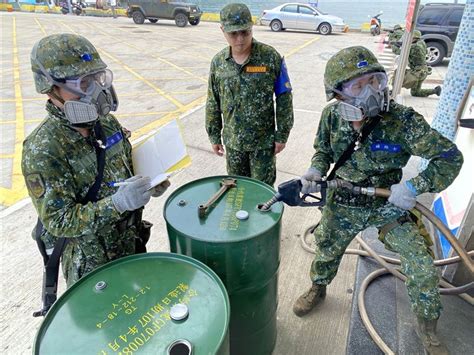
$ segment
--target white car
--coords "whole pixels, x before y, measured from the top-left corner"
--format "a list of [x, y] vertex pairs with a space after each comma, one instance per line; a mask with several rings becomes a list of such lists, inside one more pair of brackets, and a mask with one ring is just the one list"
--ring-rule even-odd
[[272, 31], [279, 31], [287, 29], [294, 29], [318, 31], [321, 35], [328, 35], [334, 32], [344, 32], [348, 30], [348, 27], [341, 18], [323, 13], [319, 10], [307, 4], [293, 3], [287, 3], [269, 10], [264, 10], [260, 22], [263, 25], [267, 26], [269, 25]]

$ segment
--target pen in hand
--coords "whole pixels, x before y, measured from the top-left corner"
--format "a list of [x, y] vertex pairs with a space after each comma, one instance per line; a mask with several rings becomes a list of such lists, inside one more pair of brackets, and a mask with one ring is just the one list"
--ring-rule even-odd
[[122, 182], [109, 182], [108, 185], [110, 187], [116, 187], [125, 186], [130, 184], [133, 183], [128, 181], [124, 181]]

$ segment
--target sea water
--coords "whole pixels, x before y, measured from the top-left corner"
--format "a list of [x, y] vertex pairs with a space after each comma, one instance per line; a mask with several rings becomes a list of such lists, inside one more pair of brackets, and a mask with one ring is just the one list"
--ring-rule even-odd
[[[317, 3], [317, 8], [323, 12], [343, 18], [346, 24], [353, 28], [360, 28], [363, 22], [370, 22], [370, 17], [375, 15], [383, 10], [383, 14], [380, 18], [383, 26], [389, 27], [398, 24], [404, 24], [408, 4], [408, 0], [384, 0], [370, 1], [364, 0], [360, 1], [324, 0], [301, 0], [300, 3]], [[276, 1], [252, 0], [188, 0], [186, 1], [198, 4], [204, 12], [219, 12], [222, 7], [229, 3], [236, 2], [244, 3], [248, 5], [253, 15], [257, 16], [261, 16], [263, 10], [271, 9], [279, 5], [293, 1], [285, 0]], [[455, 1], [444, 1], [436, 0], [437, 3], [441, 2], [452, 3]], [[422, 4], [434, 1], [421, 1]], [[461, 0], [457, 3], [465, 3], [465, 0]]]

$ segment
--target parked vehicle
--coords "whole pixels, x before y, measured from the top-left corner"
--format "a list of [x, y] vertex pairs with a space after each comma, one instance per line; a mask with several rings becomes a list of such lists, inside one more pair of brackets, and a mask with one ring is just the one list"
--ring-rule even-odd
[[127, 11], [128, 17], [131, 17], [136, 24], [143, 24], [146, 19], [155, 24], [159, 19], [173, 19], [178, 27], [185, 27], [189, 21], [190, 25], [195, 25], [199, 24], [202, 13], [199, 7], [194, 4], [181, 2], [177, 2], [170, 0], [129, 0], [129, 5]]
[[[73, 3], [71, 2], [72, 9], [72, 13], [78, 16], [84, 13], [84, 8], [86, 8], [86, 5], [81, 2], [77, 3]], [[61, 13], [64, 14], [68, 14], [69, 12], [69, 5], [67, 1], [64, 1], [59, 3]]]
[[376, 15], [371, 17], [370, 22], [370, 32], [373, 36], [380, 35], [381, 30], [381, 26], [382, 22], [381, 23], [380, 17], [383, 13], [383, 11], [381, 11]]
[[293, 29], [317, 31], [323, 35], [328, 35], [334, 32], [345, 32], [348, 28], [342, 19], [338, 17], [326, 14], [315, 8], [307, 4], [293, 3], [287, 3], [268, 10], [264, 10], [260, 20], [261, 25], [270, 26], [271, 30], [276, 32], [288, 29]]
[[426, 42], [428, 51], [427, 58], [427, 65], [434, 66], [440, 64], [445, 57], [450, 57], [452, 53], [465, 7], [465, 4], [439, 3], [430, 3], [421, 7], [417, 20], [416, 28], [422, 32], [422, 39]]

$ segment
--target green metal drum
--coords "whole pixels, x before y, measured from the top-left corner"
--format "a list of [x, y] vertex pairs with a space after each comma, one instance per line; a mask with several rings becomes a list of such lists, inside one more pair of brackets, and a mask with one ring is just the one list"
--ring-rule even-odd
[[186, 256], [168, 253], [149, 253], [126, 257], [107, 264], [92, 272], [76, 283], [61, 296], [48, 313], [38, 332], [34, 346], [34, 354], [97, 354], [112, 355], [151, 354], [190, 355], [229, 354], [228, 330], [230, 313], [228, 296], [223, 284], [213, 271], [200, 262]]
[[237, 180], [236, 186], [228, 190], [208, 209], [204, 217], [199, 216], [199, 206], [205, 203], [221, 186], [221, 180], [227, 176], [214, 176], [194, 181], [176, 190], [168, 199], [165, 205], [164, 215], [166, 219], [171, 251], [190, 256], [203, 262], [214, 270], [224, 283], [229, 295], [231, 306], [230, 339], [231, 354], [255, 355], [272, 353], [276, 339], [276, 313], [278, 301], [277, 291], [281, 221], [284, 206], [280, 203], [275, 204], [269, 212], [258, 211], [257, 205], [269, 200], [276, 193], [270, 186], [252, 179], [241, 177], [233, 177]]

